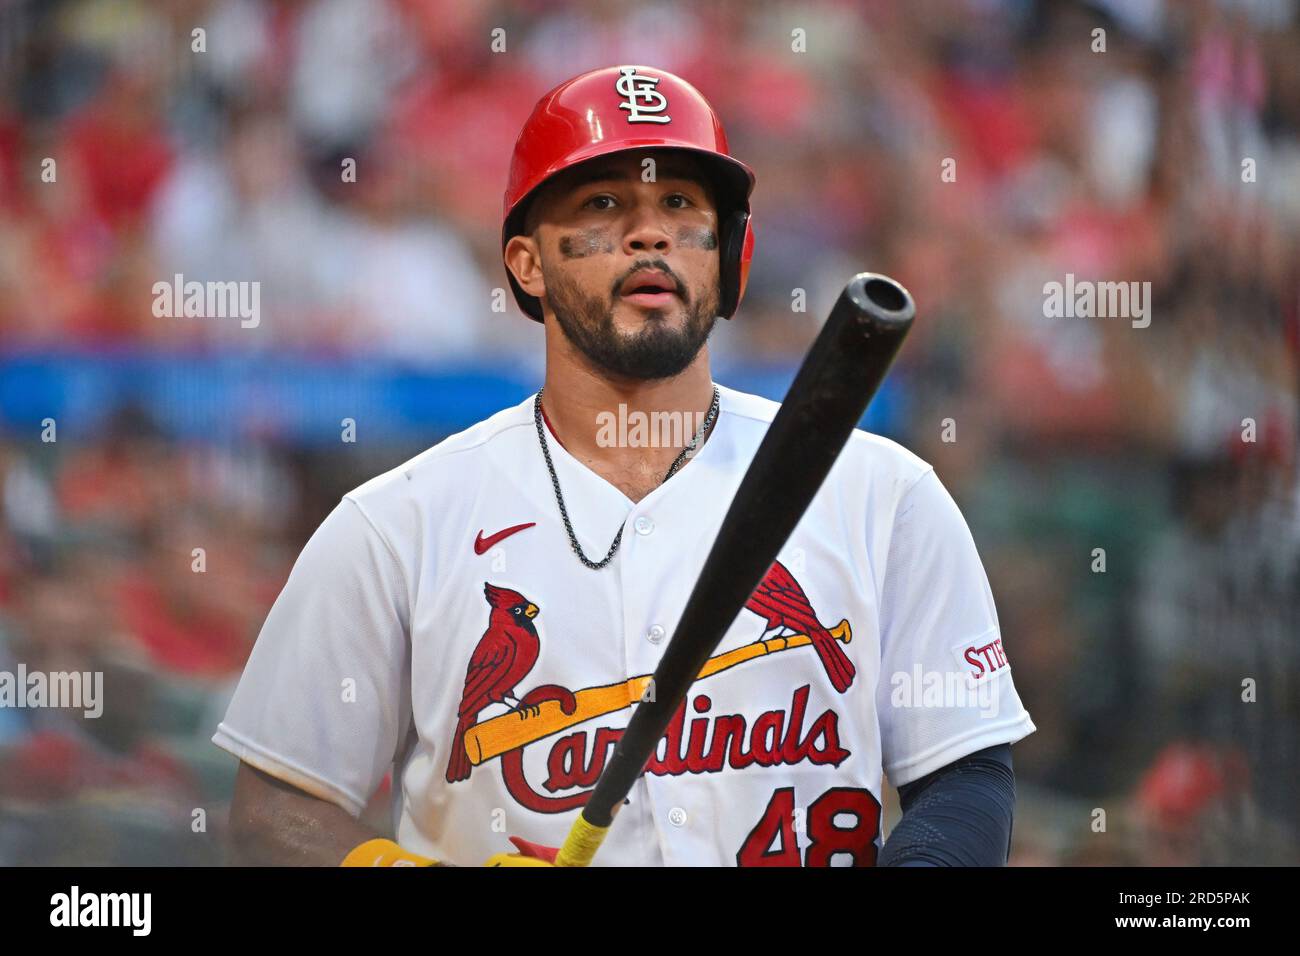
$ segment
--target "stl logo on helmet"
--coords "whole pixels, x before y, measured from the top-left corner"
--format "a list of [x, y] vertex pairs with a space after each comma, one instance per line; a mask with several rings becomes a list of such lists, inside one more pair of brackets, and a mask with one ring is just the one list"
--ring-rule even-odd
[[615, 84], [617, 91], [626, 101], [619, 104], [619, 108], [629, 111], [627, 122], [669, 123], [672, 117], [660, 115], [667, 106], [667, 98], [655, 88], [661, 78], [643, 74], [638, 74], [635, 66], [620, 67], [620, 76]]

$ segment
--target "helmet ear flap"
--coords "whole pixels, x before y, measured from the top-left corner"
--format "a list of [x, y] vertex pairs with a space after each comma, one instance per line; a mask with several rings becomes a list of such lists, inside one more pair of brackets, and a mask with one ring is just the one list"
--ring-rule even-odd
[[727, 214], [720, 232], [720, 292], [719, 315], [730, 320], [739, 306], [747, 281], [753, 245], [749, 211], [738, 209]]

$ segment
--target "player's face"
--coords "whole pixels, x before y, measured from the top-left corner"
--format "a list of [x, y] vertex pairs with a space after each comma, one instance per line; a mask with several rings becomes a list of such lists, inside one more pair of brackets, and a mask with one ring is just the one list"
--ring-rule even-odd
[[[645, 153], [614, 156], [577, 167], [555, 184], [545, 201], [536, 236], [546, 300], [565, 336], [597, 366], [628, 378], [657, 379], [677, 375], [693, 361], [713, 329], [719, 304], [719, 263], [717, 214], [701, 166], [687, 155]], [[643, 181], [646, 158], [655, 159], [653, 182]]]

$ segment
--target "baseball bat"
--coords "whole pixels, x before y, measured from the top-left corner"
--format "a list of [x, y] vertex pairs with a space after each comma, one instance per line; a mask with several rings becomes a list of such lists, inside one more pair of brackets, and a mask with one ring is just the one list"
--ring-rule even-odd
[[557, 866], [587, 866], [602, 842], [615, 815], [656, 748], [676, 710], [718, 644], [764, 576], [816, 494], [886, 374], [912, 324], [916, 309], [911, 296], [899, 283], [883, 275], [861, 272], [848, 282], [804, 360], [736, 492], [674, 632], [652, 677], [653, 696], [638, 705], [557, 857]]

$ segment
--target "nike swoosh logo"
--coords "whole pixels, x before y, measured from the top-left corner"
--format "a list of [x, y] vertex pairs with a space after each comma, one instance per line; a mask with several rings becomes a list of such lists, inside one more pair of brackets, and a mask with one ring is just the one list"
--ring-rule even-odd
[[504, 529], [484, 538], [481, 529], [474, 543], [474, 550], [476, 554], [481, 555], [498, 543], [511, 535], [535, 526], [536, 522], [529, 522]]

